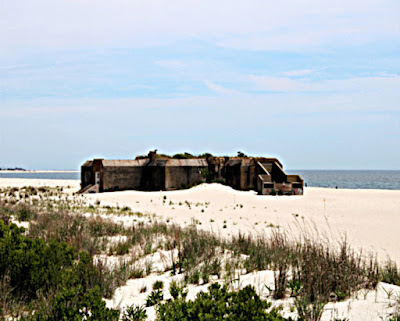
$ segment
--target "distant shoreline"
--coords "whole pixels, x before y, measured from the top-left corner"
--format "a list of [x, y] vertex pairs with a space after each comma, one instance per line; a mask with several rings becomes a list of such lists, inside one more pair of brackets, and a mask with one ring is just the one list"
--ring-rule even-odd
[[0, 168], [0, 173], [78, 173], [81, 171], [75, 170], [1, 170]]

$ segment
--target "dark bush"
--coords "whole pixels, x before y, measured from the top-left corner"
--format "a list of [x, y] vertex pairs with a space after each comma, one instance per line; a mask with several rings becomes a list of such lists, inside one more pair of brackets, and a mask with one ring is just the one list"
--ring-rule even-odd
[[122, 321], [142, 321], [146, 320], [147, 316], [146, 310], [145, 310], [143, 306], [131, 306], [127, 308], [123, 316], [122, 317]]
[[4, 225], [3, 221], [0, 221], [0, 279], [8, 274], [10, 284], [16, 296], [22, 296], [29, 300], [36, 298], [37, 291], [48, 291], [57, 289], [62, 279], [63, 269], [71, 267], [76, 255], [75, 249], [67, 244], [54, 241], [45, 242], [39, 239], [31, 239], [20, 234], [24, 232], [24, 228], [18, 228], [14, 223], [9, 226]]
[[18, 221], [29, 221], [36, 218], [37, 217], [37, 213], [33, 212], [32, 209], [26, 206], [22, 206], [18, 208], [14, 214], [16, 217]]
[[162, 290], [158, 289], [156, 290], [154, 290], [151, 292], [146, 300], [146, 307], [150, 307], [160, 303], [163, 299], [163, 294]]
[[30, 318], [25, 320], [34, 321], [41, 321], [78, 320], [96, 321], [100, 320], [105, 321], [115, 321], [119, 320], [119, 311], [106, 308], [105, 303], [102, 299], [101, 293], [98, 287], [86, 291], [83, 286], [77, 286], [71, 288], [65, 287], [58, 293], [54, 297], [51, 301], [51, 306], [50, 311], [40, 311], [36, 313]]
[[[119, 311], [106, 309], [102, 297], [101, 287], [105, 285], [106, 273], [93, 264], [92, 258], [85, 252], [79, 253], [79, 262], [75, 262], [77, 256], [75, 248], [64, 243], [51, 239], [45, 241], [37, 238], [33, 239], [23, 235], [25, 229], [17, 227], [14, 223], [8, 226], [0, 219], [0, 280], [6, 279], [11, 290], [11, 300], [19, 302], [26, 307], [27, 311], [20, 311], [20, 315], [29, 315], [29, 303], [36, 302], [40, 308], [34, 309], [35, 313], [26, 319], [22, 318], [21, 320], [83, 320], [118, 320]], [[49, 304], [40, 304], [40, 300], [49, 301]], [[2, 302], [0, 302], [0, 309], [2, 309]]]
[[157, 320], [162, 321], [179, 321], [183, 320], [187, 321], [224, 320], [237, 321], [262, 320], [269, 321], [292, 320], [291, 318], [286, 319], [281, 316], [275, 308], [268, 312], [266, 311], [272, 305], [259, 297], [250, 285], [237, 292], [231, 292], [226, 285], [222, 286], [214, 282], [209, 288], [209, 293], [200, 292], [194, 301], [187, 301], [181, 297], [174, 300], [170, 300], [159, 305], [157, 309]]

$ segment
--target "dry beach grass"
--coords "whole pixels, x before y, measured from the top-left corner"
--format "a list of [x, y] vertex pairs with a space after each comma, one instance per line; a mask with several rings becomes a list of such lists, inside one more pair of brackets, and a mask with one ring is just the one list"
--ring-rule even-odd
[[[377, 319], [379, 313], [383, 319], [395, 312], [397, 288], [380, 282], [400, 283], [397, 267], [393, 262], [387, 265], [378, 263], [374, 254], [363, 253], [353, 249], [348, 239], [334, 238], [334, 233], [321, 232], [318, 228], [318, 223], [304, 224], [302, 208], [290, 215], [291, 221], [297, 219], [303, 233], [289, 233], [282, 220], [278, 223], [267, 215], [280, 207], [269, 197], [267, 207], [272, 206], [273, 210], [263, 214], [267, 222], [251, 223], [254, 209], [256, 221], [261, 209], [256, 196], [246, 192], [226, 191], [226, 187], [217, 185], [210, 188], [202, 186], [186, 191], [159, 193], [125, 192], [84, 196], [74, 196], [71, 189], [53, 187], [1, 188], [2, 216], [5, 221], [16, 220], [24, 221], [30, 237], [46, 239], [54, 238], [72, 245], [79, 250], [85, 250], [95, 259], [93, 268], [101, 272], [91, 281], [99, 286], [110, 307], [124, 309], [134, 304], [144, 304], [152, 292], [152, 283], [163, 279], [165, 299], [171, 296], [167, 289], [171, 283], [178, 282], [188, 290], [188, 297], [193, 299], [200, 290], [205, 290], [210, 282], [228, 283], [232, 289], [238, 289], [249, 283], [255, 286], [261, 296], [283, 307], [282, 313], [288, 316], [302, 315], [308, 320], [318, 320], [324, 308], [323, 320], [352, 316], [351, 320]], [[358, 319], [351, 310], [346, 312], [343, 306], [352, 302], [355, 311], [363, 300], [375, 305], [378, 312], [364, 309], [357, 312]], [[8, 293], [4, 290], [2, 294], [3, 312], [11, 309], [5, 304]], [[282, 196], [277, 203], [303, 201]], [[218, 204], [214, 204], [219, 197], [217, 190], [226, 194]], [[147, 308], [150, 319], [155, 317], [154, 308]], [[185, 221], [181, 222], [182, 212], [186, 212]], [[241, 224], [241, 220], [251, 224]], [[247, 199], [253, 200], [252, 206]]]

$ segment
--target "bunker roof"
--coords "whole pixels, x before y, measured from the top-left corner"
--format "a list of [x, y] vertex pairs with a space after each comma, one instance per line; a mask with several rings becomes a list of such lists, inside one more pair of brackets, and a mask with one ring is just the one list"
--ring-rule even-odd
[[260, 162], [261, 163], [265, 163], [269, 162], [270, 163], [274, 163], [274, 162], [278, 164], [281, 168], [283, 168], [282, 164], [280, 162], [277, 158], [271, 158], [259, 157], [255, 157], [255, 160]]
[[208, 166], [206, 159], [169, 159], [167, 162], [166, 166], [184, 166], [201, 167]]
[[93, 166], [93, 161], [87, 161], [81, 166], [84, 167], [89, 167]]
[[167, 160], [168, 159], [157, 159], [153, 160], [153, 161], [149, 163], [149, 166], [166, 166]]
[[135, 160], [131, 159], [132, 160], [103, 160], [102, 163], [104, 167], [128, 167], [141, 166], [145, 166], [148, 162], [150, 160], [146, 159], [139, 159]]
[[190, 167], [203, 167], [208, 166], [206, 159], [157, 159], [148, 164], [151, 166], [180, 166], [185, 167], [183, 166]]
[[226, 165], [228, 166], [243, 165], [251, 165], [249, 164], [254, 163], [254, 159], [252, 158], [246, 158], [234, 157], [229, 159]]

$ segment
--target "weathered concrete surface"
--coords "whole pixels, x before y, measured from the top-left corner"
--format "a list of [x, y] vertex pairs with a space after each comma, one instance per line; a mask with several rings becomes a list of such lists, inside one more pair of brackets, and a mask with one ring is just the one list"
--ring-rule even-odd
[[89, 185], [99, 185], [99, 191], [128, 190], [144, 190], [151, 191], [176, 189], [188, 187], [198, 184], [207, 180], [209, 182], [217, 180], [223, 181], [228, 185], [239, 190], [248, 190], [255, 189], [260, 194], [274, 193], [278, 191], [291, 194], [303, 189], [303, 181], [298, 175], [288, 175], [283, 171], [281, 163], [277, 159], [271, 158], [237, 157], [217, 157], [178, 159], [164, 157], [159, 159], [156, 152], [152, 151], [147, 158], [143, 157], [133, 160], [112, 160], [96, 159], [84, 163], [81, 168], [81, 185], [82, 189]]

